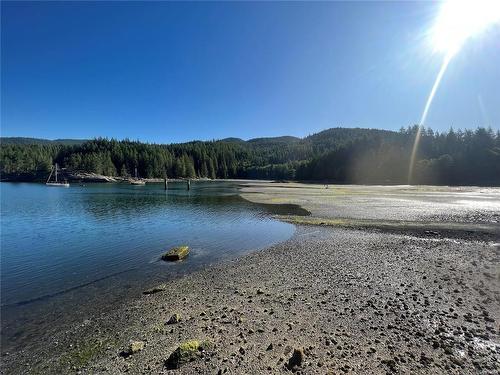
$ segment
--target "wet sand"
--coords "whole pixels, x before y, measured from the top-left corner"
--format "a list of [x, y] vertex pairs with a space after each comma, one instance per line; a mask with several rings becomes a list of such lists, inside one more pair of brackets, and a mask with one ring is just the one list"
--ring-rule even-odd
[[[288, 372], [287, 364], [294, 349], [303, 349], [304, 361], [292, 370], [302, 373], [365, 374], [407, 373], [497, 374], [500, 368], [500, 238], [497, 234], [500, 198], [500, 189], [456, 188], [422, 188], [418, 191], [404, 187], [377, 188], [289, 184], [249, 183], [242, 188], [242, 197], [254, 202], [298, 204], [310, 211], [309, 222], [297, 225], [296, 233], [290, 240], [262, 251], [252, 253], [234, 261], [228, 261], [168, 282], [165, 290], [149, 295], [133, 294], [109, 313], [88, 315], [78, 324], [55, 328], [28, 342], [25, 349], [2, 355], [2, 372], [7, 373], [208, 373], [268, 374]], [[181, 342], [194, 339], [209, 341], [214, 345], [195, 360], [175, 370], [166, 369], [165, 361]], [[127, 357], [120, 355], [132, 339], [144, 341], [144, 349]], [[177, 324], [165, 324], [175, 312], [182, 316]], [[397, 223], [421, 223], [410, 229]], [[286, 220], [299, 222], [299, 217], [283, 216]], [[454, 223], [467, 225], [449, 230]], [[377, 224], [391, 222], [391, 229]], [[426, 223], [441, 226], [426, 229]]]
[[500, 188], [430, 186], [410, 186], [406, 185], [388, 186], [342, 185], [307, 184], [293, 183], [274, 183], [253, 182], [242, 184], [242, 197], [251, 201], [259, 203], [278, 204], [285, 203], [299, 205], [311, 212], [312, 216], [326, 218], [340, 218], [356, 220], [384, 220], [405, 222], [438, 223], [466, 223], [472, 226], [481, 224], [500, 225]]

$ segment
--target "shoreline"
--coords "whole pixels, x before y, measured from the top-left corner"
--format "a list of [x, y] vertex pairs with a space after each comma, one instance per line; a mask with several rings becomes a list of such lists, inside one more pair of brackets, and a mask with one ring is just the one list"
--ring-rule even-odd
[[[396, 188], [401, 187], [405, 187], [418, 190], [418, 189], [428, 187], [444, 189], [462, 189], [473, 188], [496, 189], [500, 188], [499, 184], [479, 185], [447, 185], [443, 184], [439, 185], [417, 184], [410, 185], [397, 182], [378, 183], [374, 182], [368, 183], [362, 183], [340, 182], [329, 180], [281, 180], [271, 179], [267, 180], [263, 179], [227, 178], [226, 179], [220, 178], [213, 179], [206, 177], [196, 177], [192, 178], [184, 177], [179, 177], [175, 178], [167, 178], [168, 182], [185, 182], [188, 180], [195, 182], [231, 182], [242, 183], [248, 185], [255, 183], [274, 184], [297, 184], [324, 187], [325, 185], [332, 186], [341, 186], [380, 187]], [[74, 173], [67, 173], [67, 178], [69, 182], [76, 183], [128, 183], [136, 179], [131, 176], [126, 177], [122, 176], [115, 176], [103, 175], [91, 172], [78, 172]], [[44, 178], [27, 177], [21, 175], [0, 179], [0, 182], [21, 183], [43, 183], [47, 180]], [[157, 184], [164, 182], [164, 178], [152, 177], [154, 178], [138, 178], [147, 183]]]
[[[182, 277], [166, 282], [166, 290], [150, 295], [135, 295], [109, 313], [88, 317], [78, 324], [54, 335], [46, 333], [30, 348], [3, 357], [2, 369], [9, 373], [42, 372], [81, 373], [170, 373], [163, 363], [181, 342], [193, 339], [210, 340], [215, 346], [205, 357], [183, 366], [172, 373], [214, 373], [227, 371], [237, 373], [286, 373], [285, 366], [293, 348], [304, 348], [305, 362], [300, 369], [304, 373], [385, 373], [389, 372], [436, 373], [475, 372], [494, 373], [499, 369], [500, 341], [497, 325], [500, 318], [500, 279], [494, 275], [498, 270], [500, 246], [484, 236], [447, 237], [448, 232], [436, 235], [393, 233], [377, 228], [314, 225], [299, 223], [292, 238], [282, 243], [204, 268]], [[252, 196], [248, 186], [242, 188], [241, 196], [255, 203], [297, 203], [291, 194], [270, 196], [269, 190], [282, 187], [264, 182]], [[143, 350], [126, 358], [118, 354], [127, 347], [129, 340], [141, 340], [146, 344]], [[324, 211], [312, 200], [299, 206], [311, 212], [307, 219], [319, 217]], [[173, 325], [165, 325], [171, 314], [181, 313], [181, 322]], [[319, 194], [320, 206], [328, 206], [324, 196]], [[424, 216], [415, 215], [414, 220], [423, 223]], [[303, 185], [297, 188], [307, 198]], [[272, 201], [282, 197], [283, 202]]]

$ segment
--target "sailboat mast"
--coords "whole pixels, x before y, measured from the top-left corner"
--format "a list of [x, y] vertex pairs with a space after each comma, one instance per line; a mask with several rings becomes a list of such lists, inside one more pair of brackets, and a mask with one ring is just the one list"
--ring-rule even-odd
[[51, 177], [54, 170], [54, 166], [52, 166], [51, 169], [49, 176], [46, 182], [47, 183], [49, 183]]
[[55, 181], [57, 184], [57, 177], [58, 169], [58, 165], [56, 162], [55, 167]]

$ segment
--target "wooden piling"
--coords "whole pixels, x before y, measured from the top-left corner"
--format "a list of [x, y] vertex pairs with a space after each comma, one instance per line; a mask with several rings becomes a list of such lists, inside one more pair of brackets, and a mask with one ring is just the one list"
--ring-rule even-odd
[[191, 183], [189, 179], [187, 181], [187, 190], [190, 190], [190, 185]]

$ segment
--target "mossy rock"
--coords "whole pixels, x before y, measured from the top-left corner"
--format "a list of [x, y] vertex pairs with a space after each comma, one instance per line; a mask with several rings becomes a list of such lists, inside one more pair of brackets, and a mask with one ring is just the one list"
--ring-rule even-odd
[[138, 352], [144, 349], [144, 342], [142, 341], [131, 341], [128, 349], [129, 353], [133, 354]]
[[185, 246], [182, 246], [174, 247], [164, 254], [163, 254], [161, 259], [165, 261], [176, 261], [181, 260], [187, 257], [189, 253], [189, 247], [184, 245]]
[[206, 341], [191, 340], [180, 344], [178, 348], [169, 356], [165, 363], [166, 367], [170, 369], [177, 369], [182, 365], [189, 362], [193, 361], [201, 357], [203, 352], [210, 350], [213, 346], [212, 342]]
[[181, 315], [177, 313], [174, 313], [169, 319], [167, 322], [167, 324], [174, 324], [178, 323], [181, 319]]
[[121, 356], [125, 357], [129, 357], [129, 356], [138, 352], [144, 349], [145, 343], [142, 341], [130, 341], [128, 348], [120, 353]]

